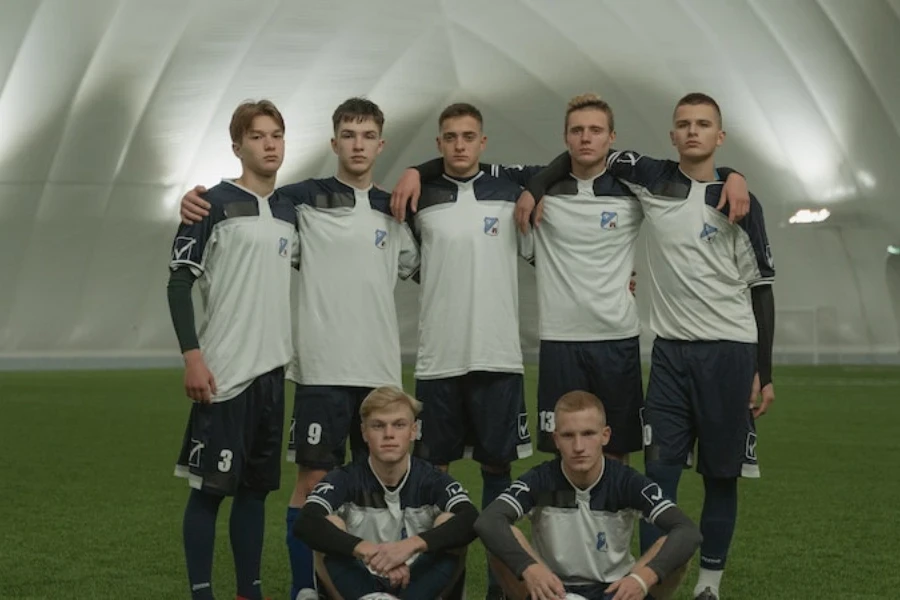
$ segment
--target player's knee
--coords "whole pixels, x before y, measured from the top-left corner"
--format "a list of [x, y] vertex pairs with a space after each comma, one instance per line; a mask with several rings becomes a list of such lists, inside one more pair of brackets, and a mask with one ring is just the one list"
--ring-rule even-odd
[[483, 474], [496, 475], [506, 475], [510, 473], [511, 467], [509, 463], [496, 465], [486, 464], [481, 464], [481, 470]]
[[347, 526], [344, 520], [339, 517], [335, 515], [329, 515], [325, 518], [341, 530], [345, 532], [347, 531]]
[[293, 507], [302, 507], [305, 503], [308, 496], [319, 482], [323, 479], [328, 471], [317, 469], [310, 469], [300, 466], [298, 469], [297, 477], [289, 505]]

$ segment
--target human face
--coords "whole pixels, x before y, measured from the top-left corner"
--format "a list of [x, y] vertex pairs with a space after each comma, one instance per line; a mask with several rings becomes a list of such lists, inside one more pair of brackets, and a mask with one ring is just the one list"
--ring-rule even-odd
[[565, 142], [573, 161], [573, 167], [579, 167], [584, 171], [595, 171], [600, 167], [605, 164], [610, 146], [615, 141], [615, 133], [609, 130], [608, 116], [605, 111], [595, 108], [586, 108], [580, 110], [576, 110], [568, 115], [565, 134]]
[[244, 169], [265, 177], [275, 176], [283, 161], [284, 155], [284, 131], [271, 116], [261, 115], [254, 118], [249, 129], [243, 135], [240, 144], [233, 144], [233, 150], [235, 154], [241, 161]]
[[602, 463], [603, 451], [603, 446], [608, 443], [611, 432], [600, 412], [594, 408], [590, 408], [572, 412], [557, 412], [555, 419], [554, 441], [561, 455], [563, 464], [570, 473], [585, 475], [599, 470]]
[[706, 104], [684, 105], [677, 107], [673, 121], [673, 129], [670, 133], [671, 142], [676, 148], [681, 158], [696, 162], [703, 162], [712, 157], [718, 147], [724, 143], [725, 133], [721, 128], [720, 118], [713, 106]]
[[384, 143], [378, 126], [372, 118], [367, 118], [361, 121], [355, 119], [348, 121], [342, 121], [339, 125], [331, 142], [333, 150], [338, 157], [340, 168], [350, 174], [357, 177], [364, 175], [370, 172], [373, 167], [377, 155], [381, 153]]
[[476, 118], [469, 116], [446, 118], [441, 125], [440, 135], [437, 139], [437, 146], [444, 159], [445, 169], [449, 175], [459, 177], [468, 177], [477, 173], [481, 154], [485, 148], [487, 138], [483, 134], [481, 125]]
[[417, 429], [414, 415], [409, 407], [402, 403], [394, 403], [383, 409], [374, 411], [368, 415], [362, 426], [362, 435], [367, 444], [372, 458], [384, 464], [395, 464], [406, 459], [409, 453], [410, 446], [416, 436]]

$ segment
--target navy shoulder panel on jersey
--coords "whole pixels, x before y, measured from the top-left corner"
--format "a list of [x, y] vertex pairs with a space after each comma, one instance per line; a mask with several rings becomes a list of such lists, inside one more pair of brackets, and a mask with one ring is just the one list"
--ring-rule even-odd
[[247, 216], [259, 216], [259, 210], [257, 197], [249, 192], [229, 182], [224, 181], [209, 189], [202, 197], [211, 204], [213, 209], [210, 213], [214, 223], [219, 219], [223, 219]]
[[484, 172], [494, 177], [506, 179], [513, 182], [522, 187], [526, 186], [531, 179], [533, 177], [543, 170], [547, 166], [525, 165], [506, 165], [490, 164], [488, 169]]
[[452, 507], [461, 502], [470, 502], [467, 492], [459, 482], [427, 461], [412, 456], [410, 471], [410, 476], [401, 493], [404, 507], [436, 506], [441, 512], [449, 511]]
[[458, 186], [453, 182], [442, 177], [422, 184], [421, 193], [417, 209], [419, 211], [432, 206], [456, 202], [458, 193]]
[[269, 203], [270, 209], [274, 218], [287, 222], [296, 228], [298, 224], [297, 216], [297, 212], [291, 198], [285, 196], [277, 189], [274, 194], [269, 199]]
[[390, 193], [386, 191], [373, 186], [369, 191], [369, 199], [371, 208], [388, 216], [392, 216], [390, 205], [391, 199]]
[[633, 191], [620, 180], [614, 177], [608, 170], [594, 180], [593, 190], [595, 196], [635, 197]]
[[325, 179], [310, 179], [296, 185], [307, 186], [305, 201], [299, 204], [308, 204], [316, 208], [322, 209], [351, 208], [355, 206], [355, 195], [352, 188], [332, 177]]
[[474, 181], [473, 188], [476, 200], [485, 201], [506, 201], [515, 203], [522, 191], [520, 186], [516, 183], [507, 179], [494, 177], [486, 173]]

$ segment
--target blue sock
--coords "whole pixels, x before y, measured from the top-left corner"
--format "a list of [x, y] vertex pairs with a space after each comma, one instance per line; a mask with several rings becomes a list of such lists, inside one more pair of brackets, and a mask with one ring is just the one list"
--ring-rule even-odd
[[192, 600], [214, 600], [211, 582], [216, 522], [218, 510], [223, 497], [198, 490], [192, 489], [184, 512], [183, 525], [183, 541], [189, 582], [191, 589]]
[[700, 566], [705, 569], [712, 570], [723, 570], [735, 528], [737, 513], [737, 478], [718, 478], [704, 477], [705, 494], [700, 523], [700, 527], [703, 538], [700, 550]]
[[[683, 469], [681, 465], [668, 465], [655, 460], [647, 462], [645, 468], [646, 476], [660, 486], [665, 497], [677, 503], [677, 491], [680, 478]], [[662, 535], [662, 531], [653, 525], [641, 519], [640, 524], [640, 549], [642, 556]]]
[[[483, 481], [482, 510], [483, 510], [504, 491], [508, 488], [511, 483], [510, 469], [508, 468], [502, 473], [489, 472], [483, 469], [481, 473]], [[499, 585], [488, 563], [487, 570], [489, 587], [497, 587]]]
[[292, 583], [290, 600], [294, 599], [300, 590], [306, 588], [315, 588], [313, 570], [313, 554], [310, 548], [302, 541], [293, 535], [293, 527], [299, 513], [300, 509], [296, 507], [288, 507], [286, 520], [287, 530], [286, 540], [292, 574]]
[[230, 518], [230, 539], [234, 559], [238, 596], [251, 600], [262, 600], [260, 573], [265, 524], [265, 501], [267, 492], [258, 491], [241, 488], [234, 498]]

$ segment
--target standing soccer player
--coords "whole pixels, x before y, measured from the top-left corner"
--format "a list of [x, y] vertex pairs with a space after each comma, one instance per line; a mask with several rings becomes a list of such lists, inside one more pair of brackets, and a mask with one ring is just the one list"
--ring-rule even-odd
[[[168, 292], [171, 315], [185, 363], [185, 391], [194, 400], [175, 474], [187, 478], [192, 490], [184, 513], [183, 532], [188, 575], [193, 599], [213, 599], [211, 576], [217, 512], [224, 496], [234, 496], [229, 526], [239, 598], [261, 600], [260, 565], [263, 545], [265, 496], [279, 487], [284, 411], [284, 366], [292, 355], [289, 296], [291, 263], [297, 248], [297, 220], [292, 204], [274, 192], [276, 175], [284, 156], [284, 122], [279, 110], [269, 101], [240, 104], [233, 115], [230, 128], [234, 154], [242, 161], [242, 175], [234, 181], [224, 181], [206, 192], [209, 214], [197, 223], [180, 226], [175, 239]], [[207, 314], [198, 336], [195, 329], [191, 288], [198, 279]]]
[[[293, 523], [308, 494], [329, 470], [344, 463], [348, 435], [354, 460], [367, 452], [360, 433], [359, 405], [371, 390], [381, 385], [402, 385], [399, 331], [393, 291], [398, 278], [412, 277], [418, 270], [418, 249], [409, 227], [391, 219], [389, 194], [372, 186], [373, 163], [385, 144], [382, 135], [384, 116], [378, 105], [366, 99], [352, 97], [337, 107], [332, 117], [334, 136], [330, 144], [338, 159], [337, 177], [308, 180], [280, 188], [278, 193], [296, 206], [301, 236], [300, 270], [296, 288], [295, 343], [297, 354], [288, 369], [287, 377], [297, 383], [287, 458], [298, 465], [298, 475], [287, 513], [287, 543], [292, 571], [292, 599], [302, 590], [314, 587], [312, 553], [303, 541], [292, 535]], [[184, 198], [182, 216], [189, 219], [203, 205], [191, 193]]]
[[[650, 327], [657, 336], [653, 349], [645, 412], [645, 447], [647, 475], [661, 485], [664, 493], [674, 499], [683, 465], [691, 460], [694, 443], [698, 445], [697, 470], [703, 477], [705, 493], [700, 525], [703, 536], [700, 575], [694, 591], [696, 599], [716, 600], [737, 519], [737, 477], [759, 477], [754, 419], [764, 414], [774, 400], [772, 377], [772, 349], [774, 329], [774, 267], [760, 203], [752, 196], [749, 215], [735, 225], [715, 208], [722, 184], [717, 175], [713, 155], [725, 139], [719, 106], [712, 97], [694, 92], [681, 99], [674, 110], [671, 140], [679, 154], [679, 162], [651, 159], [629, 151], [611, 157], [608, 169], [628, 184], [641, 201], [650, 229], [647, 242], [651, 305]], [[642, 526], [642, 551], [651, 545], [660, 532]], [[549, 168], [560, 178], [568, 169], [565, 154]]]
[[[440, 114], [437, 147], [443, 157], [444, 176], [424, 185], [412, 226], [421, 243], [421, 294], [415, 395], [422, 401], [421, 438], [415, 445], [415, 454], [446, 470], [450, 463], [468, 454], [480, 463], [483, 482], [482, 506], [486, 506], [510, 484], [510, 462], [532, 454], [524, 397], [523, 368], [519, 334], [517, 261], [519, 253], [527, 253], [532, 238], [518, 235], [514, 219], [515, 202], [520, 190], [514, 183], [482, 173], [478, 160], [486, 145], [481, 112], [470, 104], [461, 103], [449, 106]], [[488, 597], [498, 597], [499, 587], [489, 587]]]

